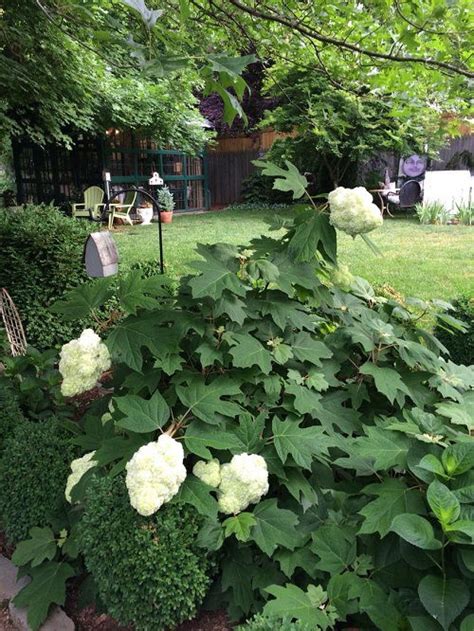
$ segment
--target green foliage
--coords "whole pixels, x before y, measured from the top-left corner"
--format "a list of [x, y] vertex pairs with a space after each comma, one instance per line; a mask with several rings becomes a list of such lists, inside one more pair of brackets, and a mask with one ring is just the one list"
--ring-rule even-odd
[[157, 197], [160, 208], [164, 211], [169, 212], [173, 211], [175, 206], [174, 197], [167, 186], [163, 186], [158, 190]]
[[271, 179], [263, 175], [260, 170], [247, 177], [242, 183], [241, 196], [244, 202], [238, 206], [249, 206], [249, 209], [256, 208], [261, 208], [262, 204], [280, 204], [284, 205], [291, 202], [291, 196], [286, 192], [278, 191], [273, 188], [273, 183]]
[[5, 441], [13, 432], [16, 426], [24, 421], [24, 417], [20, 408], [17, 397], [12, 389], [5, 379], [0, 379], [0, 458], [5, 446]]
[[244, 624], [238, 627], [238, 631], [274, 631], [278, 628], [278, 631], [314, 631], [314, 627], [302, 622], [292, 622], [290, 617], [285, 617], [281, 618], [277, 617], [269, 617], [258, 614]]
[[71, 407], [66, 403], [60, 391], [61, 376], [57, 367], [57, 356], [56, 351], [46, 351], [42, 353], [29, 346], [24, 355], [15, 357], [4, 355], [1, 360], [4, 365], [4, 371], [0, 379], [0, 392], [4, 389], [14, 398], [22, 414], [30, 420], [34, 420], [51, 416], [66, 417], [71, 416]]
[[14, 604], [20, 607], [28, 607], [28, 620], [29, 624], [34, 631], [38, 630], [46, 618], [52, 604], [64, 605], [66, 594], [66, 581], [74, 575], [74, 570], [68, 563], [60, 562], [49, 562], [38, 567], [32, 568], [29, 572], [32, 581], [18, 593], [14, 599]]
[[456, 217], [461, 224], [470, 226], [474, 224], [474, 202], [469, 201], [460, 204], [456, 204], [457, 213], [456, 211]]
[[450, 352], [450, 357], [455, 363], [467, 365], [474, 364], [474, 298], [466, 296], [460, 296], [457, 300], [453, 301], [454, 310], [451, 314], [465, 324], [467, 330], [461, 331], [447, 326], [447, 323], [440, 322], [436, 328], [435, 333], [438, 338]]
[[[324, 209], [297, 208], [276, 238], [260, 237], [244, 248], [219, 243], [199, 248], [198, 274], [183, 279], [177, 293], [162, 309], [141, 305], [109, 332], [106, 341], [115, 364], [112, 394], [88, 414], [75, 441], [85, 450], [97, 449], [98, 474], [118, 474], [136, 450], [164, 430], [183, 442], [188, 475], [174, 501], [187, 504], [203, 516], [202, 528], [193, 530], [192, 540], [208, 552], [219, 550], [220, 573], [211, 598], [227, 605], [230, 615], [237, 620], [259, 612], [325, 629], [344, 623], [389, 631], [415, 624], [420, 628], [459, 627], [473, 611], [465, 596], [472, 586], [474, 444], [473, 439], [474, 371], [442, 358], [443, 346], [430, 332], [420, 327], [420, 311], [459, 328], [460, 322], [445, 312], [447, 303], [406, 298], [404, 302], [377, 296], [370, 284], [356, 277], [346, 291], [329, 282], [336, 260], [336, 236]], [[111, 611], [126, 623], [134, 617], [121, 608], [134, 605], [135, 623], [153, 597], [143, 594], [143, 585], [154, 584], [147, 577], [131, 582], [131, 567], [148, 568], [147, 547], [135, 545], [136, 537], [152, 536], [136, 524], [157, 523], [173, 509], [173, 502], [160, 510], [149, 520], [142, 520], [129, 506], [122, 475], [99, 483], [102, 491], [86, 510], [89, 540], [84, 538], [86, 560], [99, 585], [99, 592]], [[196, 460], [216, 458], [223, 463], [240, 453], [260, 454], [269, 469], [269, 494], [237, 516], [220, 515], [214, 489], [190, 474]], [[279, 175], [297, 191], [300, 180], [288, 169]], [[460, 598], [454, 603], [452, 592], [459, 591]], [[153, 571], [160, 567], [153, 558]]]
[[439, 224], [443, 225], [446, 224], [450, 217], [449, 213], [446, 210], [444, 205], [440, 202], [431, 202], [426, 204], [418, 203], [415, 206], [415, 212], [421, 224]]
[[137, 630], [174, 628], [179, 623], [194, 616], [205, 595], [210, 582], [209, 574], [211, 565], [204, 550], [197, 548], [196, 541], [200, 520], [192, 508], [178, 504], [165, 506], [151, 518], [142, 518], [130, 506], [123, 475], [114, 479], [106, 478], [97, 480], [90, 486], [87, 495], [85, 512], [80, 524], [80, 546], [84, 554], [86, 567], [92, 574], [97, 585], [99, 594], [109, 613], [123, 624], [133, 624]]
[[67, 432], [60, 427], [57, 419], [51, 418], [36, 423], [25, 421], [17, 426], [10, 437], [6, 439], [0, 463], [0, 514], [2, 525], [9, 540], [16, 542], [26, 537], [31, 527], [50, 524], [54, 510], [64, 502], [64, 492], [70, 464], [78, 450], [70, 445]]
[[75, 337], [84, 323], [66, 324], [49, 312], [48, 307], [68, 290], [87, 279], [82, 260], [85, 241], [91, 229], [91, 224], [73, 220], [63, 216], [53, 207], [30, 206], [15, 212], [0, 211], [0, 286], [7, 288], [16, 305], [25, 328], [28, 343], [40, 349], [52, 348]]
[[435, 141], [431, 126], [432, 119], [424, 113], [412, 112], [409, 126], [399, 115], [393, 116], [391, 112], [396, 106], [394, 96], [383, 99], [360, 87], [350, 91], [343, 90], [328, 79], [311, 70], [303, 70], [277, 64], [268, 74], [269, 93], [278, 98], [278, 106], [267, 114], [262, 125], [270, 125], [278, 131], [293, 134], [288, 137], [277, 141], [269, 152], [268, 158], [283, 165], [286, 160], [293, 162], [299, 169], [313, 174], [318, 191], [323, 192], [339, 185], [354, 186], [358, 164], [383, 151], [412, 152], [417, 148], [421, 151], [425, 137], [430, 134], [430, 146], [434, 145]]

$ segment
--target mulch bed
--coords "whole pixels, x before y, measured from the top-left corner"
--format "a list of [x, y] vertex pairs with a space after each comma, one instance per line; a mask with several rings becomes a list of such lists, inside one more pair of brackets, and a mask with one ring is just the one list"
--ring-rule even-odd
[[[8, 544], [6, 537], [3, 531], [1, 529], [0, 531], [0, 555], [2, 555], [9, 559], [11, 559], [14, 550], [14, 546], [10, 544]], [[0, 631], [2, 630], [2, 627], [0, 627]]]
[[14, 626], [9, 615], [8, 606], [8, 602], [4, 603], [0, 603], [0, 631], [16, 631], [17, 628]]

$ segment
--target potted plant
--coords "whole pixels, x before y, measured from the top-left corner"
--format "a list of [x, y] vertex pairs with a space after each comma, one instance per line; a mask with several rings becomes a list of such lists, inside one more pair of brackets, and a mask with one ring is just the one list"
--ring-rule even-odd
[[174, 197], [167, 186], [163, 186], [162, 188], [158, 190], [158, 194], [157, 194], [160, 211], [161, 221], [164, 223], [171, 223], [173, 215], [173, 211], [175, 206]]

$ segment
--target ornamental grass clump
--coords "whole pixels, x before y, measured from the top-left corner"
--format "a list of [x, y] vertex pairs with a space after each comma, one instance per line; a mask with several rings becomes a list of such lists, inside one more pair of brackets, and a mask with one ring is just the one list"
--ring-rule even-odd
[[206, 551], [197, 546], [196, 539], [202, 520], [192, 506], [179, 504], [166, 504], [151, 518], [142, 517], [130, 505], [124, 475], [113, 478], [95, 479], [88, 488], [84, 515], [80, 523], [79, 545], [83, 552], [86, 566], [94, 578], [101, 600], [111, 615], [124, 625], [131, 624], [136, 631], [160, 631], [174, 628], [180, 623], [193, 617], [201, 604], [210, 585], [212, 564]]

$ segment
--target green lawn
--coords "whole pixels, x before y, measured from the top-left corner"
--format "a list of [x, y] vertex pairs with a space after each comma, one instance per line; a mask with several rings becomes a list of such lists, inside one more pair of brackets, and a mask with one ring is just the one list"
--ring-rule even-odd
[[[371, 252], [360, 238], [354, 240], [339, 232], [339, 250], [341, 262], [348, 264], [352, 272], [378, 284], [388, 283], [403, 294], [428, 298], [440, 298], [449, 299], [461, 293], [474, 295], [474, 227], [458, 226], [421, 226], [416, 220], [403, 217], [385, 220], [383, 228], [372, 233], [371, 237], [383, 253], [383, 257], [377, 257]], [[246, 244], [255, 236], [268, 232], [267, 221], [275, 212], [267, 209], [246, 211], [230, 209], [197, 215], [175, 215], [172, 224], [163, 225], [165, 260], [173, 275], [180, 275], [191, 271], [187, 264], [196, 257], [194, 250], [196, 243], [228, 242], [238, 244]], [[157, 224], [147, 227], [137, 226], [117, 229], [114, 233], [123, 266], [139, 260], [158, 258]], [[287, 210], [283, 213], [288, 216], [292, 212]]]

